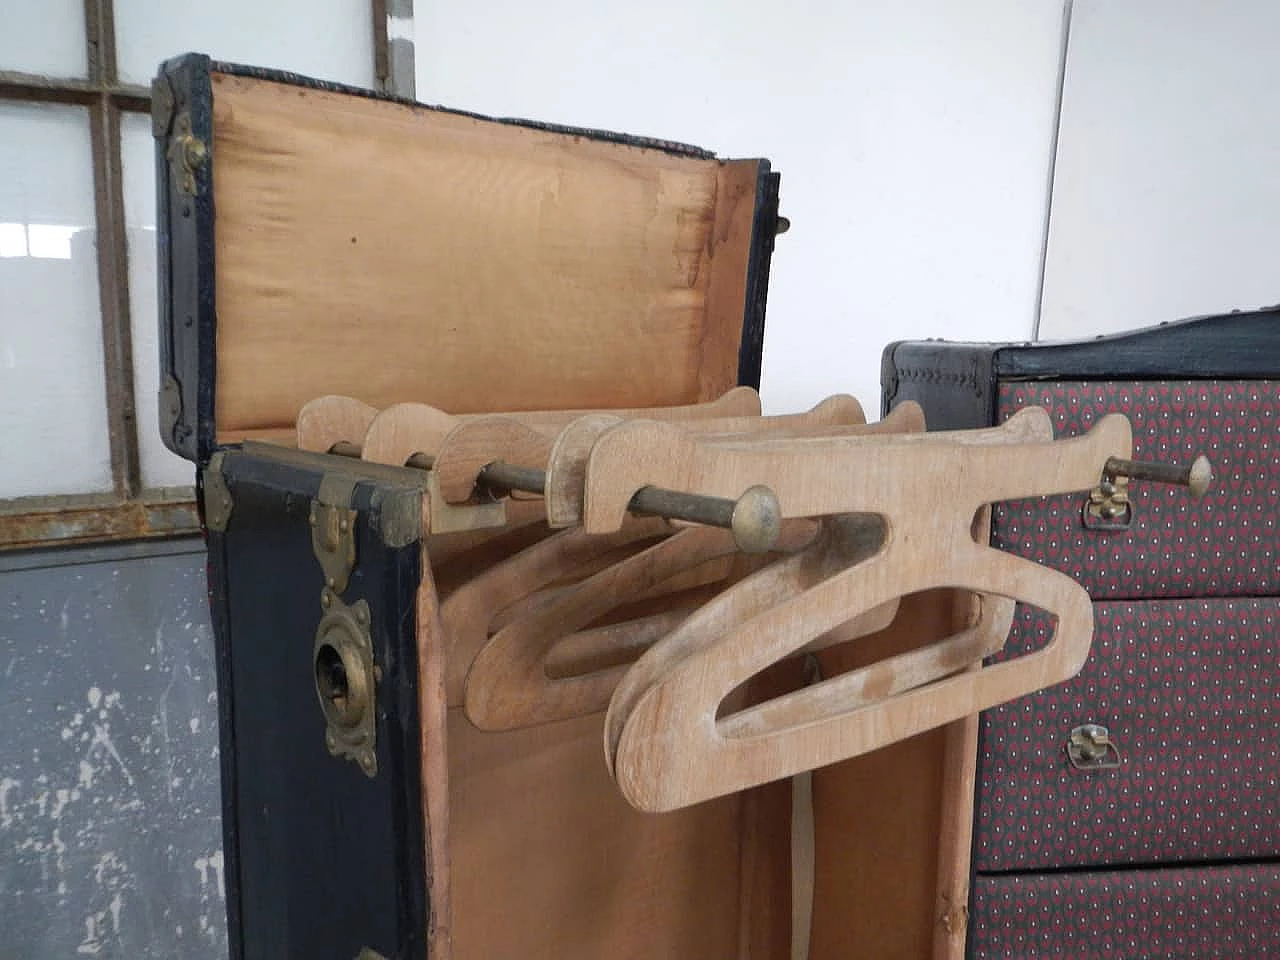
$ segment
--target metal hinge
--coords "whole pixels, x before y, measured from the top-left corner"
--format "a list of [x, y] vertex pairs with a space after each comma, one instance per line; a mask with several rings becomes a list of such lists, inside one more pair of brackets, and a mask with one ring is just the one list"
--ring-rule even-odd
[[170, 374], [166, 374], [162, 379], [158, 397], [160, 428], [163, 436], [176, 446], [181, 446], [186, 436], [180, 436], [177, 429], [182, 417], [183, 408], [180, 383]]
[[204, 522], [208, 530], [221, 533], [226, 531], [233, 508], [233, 500], [222, 470], [224, 454], [220, 451], [211, 457], [204, 471], [202, 488], [203, 496]]

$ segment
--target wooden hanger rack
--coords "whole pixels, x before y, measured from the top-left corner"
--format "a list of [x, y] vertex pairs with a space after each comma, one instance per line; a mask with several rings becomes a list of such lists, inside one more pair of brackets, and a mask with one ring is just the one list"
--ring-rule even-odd
[[[605, 763], [626, 800], [642, 810], [667, 811], [848, 758], [1060, 681], [1077, 671], [1089, 649], [1093, 622], [1087, 595], [1066, 576], [987, 547], [975, 538], [975, 515], [997, 501], [1075, 491], [1132, 478], [1182, 483], [1198, 493], [1208, 482], [1207, 462], [1186, 468], [1132, 462], [1130, 426], [1124, 416], [1105, 416], [1085, 436], [1055, 441], [1047, 412], [1029, 407], [993, 429], [927, 433], [918, 406], [904, 403], [882, 422], [868, 426], [855, 399], [837, 395], [802, 414], [763, 417], [754, 391], [736, 389], [707, 404], [653, 410], [528, 412], [455, 416], [423, 403], [401, 403], [379, 410], [347, 397], [323, 397], [306, 405], [297, 420], [300, 447], [426, 470], [430, 533], [469, 535], [478, 546], [537, 520], [541, 529], [446, 590], [439, 614], [447, 642], [445, 697], [483, 731], [511, 730], [605, 712]], [[760, 702], [743, 703], [731, 694], [778, 660], [844, 643], [888, 626], [903, 599], [938, 587], [968, 591], [977, 615], [950, 636]], [[1013, 661], [982, 667], [1010, 630], [1015, 601], [1052, 613], [1057, 625], [1045, 648]]]

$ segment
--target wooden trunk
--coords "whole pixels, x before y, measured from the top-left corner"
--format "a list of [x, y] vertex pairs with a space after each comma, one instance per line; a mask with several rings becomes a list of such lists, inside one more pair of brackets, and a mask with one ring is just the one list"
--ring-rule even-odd
[[[441, 604], [465, 581], [547, 531], [537, 526], [470, 550], [463, 535], [425, 533], [426, 473], [293, 449], [299, 407], [324, 393], [356, 396], [377, 407], [419, 400], [455, 413], [667, 406], [711, 400], [735, 384], [758, 384], [768, 267], [777, 223], [778, 179], [765, 160], [724, 161], [685, 145], [460, 114], [191, 56], [168, 62], [155, 83], [154, 116], [160, 179], [162, 431], [170, 448], [200, 464], [218, 654], [228, 909], [234, 958], [682, 958], [783, 960], [797, 941], [811, 959], [923, 956], [959, 908], [936, 909], [936, 889], [958, 858], [952, 758], [967, 748], [962, 729], [938, 731], [808, 774], [663, 815], [637, 813], [620, 798], [603, 761], [601, 713], [501, 734], [478, 731], [444, 690], [452, 648], [440, 621]], [[367, 754], [332, 755], [316, 690], [324, 630], [349, 631], [376, 665]], [[819, 655], [830, 672], [946, 635], [971, 612], [951, 592], [912, 597], [890, 630]], [[315, 531], [337, 516], [350, 525], [352, 559], [334, 587]], [[755, 694], [801, 683], [797, 662], [754, 680]]]

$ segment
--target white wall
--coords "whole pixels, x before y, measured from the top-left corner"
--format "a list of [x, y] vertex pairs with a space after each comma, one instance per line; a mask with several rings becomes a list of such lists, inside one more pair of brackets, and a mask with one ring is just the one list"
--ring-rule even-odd
[[1058, 339], [1136, 327], [1186, 316], [1280, 303], [1280, 86], [1276, 45], [1280, 35], [1280, 2], [1266, 0], [1075, 0], [1067, 64], [1040, 336]]
[[853, 392], [875, 417], [879, 405], [879, 353], [888, 341], [901, 338], [1026, 339], [1031, 333], [1039, 278], [1063, 24], [1063, 0], [866, 0], [781, 4], [723, 0], [615, 5], [584, 0], [466, 2], [417, 0], [415, 7], [419, 100], [489, 113], [608, 128], [693, 142], [727, 156], [766, 156], [782, 174], [782, 209], [794, 225], [778, 242], [769, 297], [762, 391], [769, 410], [797, 409], [835, 391]]

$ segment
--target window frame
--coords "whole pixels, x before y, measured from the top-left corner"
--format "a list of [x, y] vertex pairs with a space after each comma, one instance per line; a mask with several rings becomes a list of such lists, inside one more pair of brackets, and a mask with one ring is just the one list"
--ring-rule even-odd
[[[0, 551], [43, 546], [187, 536], [201, 531], [194, 486], [149, 488], [143, 486], [138, 441], [122, 158], [121, 116], [127, 112], [151, 114], [151, 90], [119, 81], [115, 27], [115, 0], [83, 0], [87, 69], [85, 78], [54, 77], [0, 69], [0, 101], [82, 106], [89, 111], [98, 282], [112, 488], [110, 492], [0, 499]], [[412, 99], [414, 94], [413, 0], [370, 0], [375, 84], [379, 91]]]

